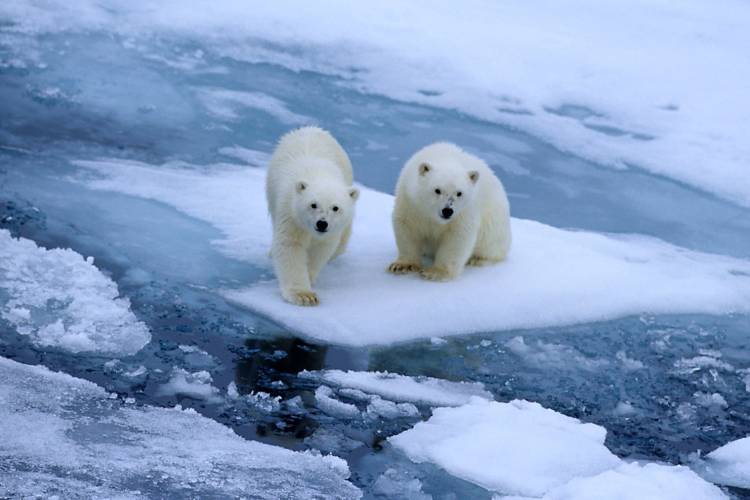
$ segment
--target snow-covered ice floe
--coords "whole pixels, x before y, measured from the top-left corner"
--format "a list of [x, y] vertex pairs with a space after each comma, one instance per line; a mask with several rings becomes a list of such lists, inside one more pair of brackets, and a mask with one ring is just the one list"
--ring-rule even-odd
[[349, 473], [347, 463], [336, 457], [297, 452], [242, 439], [231, 430], [191, 410], [171, 409], [124, 404], [95, 384], [38, 366], [23, 365], [0, 356], [0, 497], [35, 495], [46, 497], [57, 495], [62, 498], [116, 497], [120, 498], [177, 497], [215, 498], [219, 497], [288, 498], [292, 499], [327, 498], [350, 499], [360, 497], [360, 491], [346, 480]]
[[713, 482], [730, 486], [750, 489], [750, 436], [730, 442], [706, 455], [705, 459], [697, 462], [694, 467], [702, 476]]
[[413, 377], [385, 372], [374, 372], [331, 370], [325, 370], [318, 372], [302, 372], [301, 376], [308, 378], [318, 379], [326, 383], [342, 388], [356, 389], [365, 393], [377, 395], [392, 401], [407, 402], [432, 406], [457, 406], [468, 403], [474, 396], [492, 400], [492, 394], [485, 390], [483, 384], [476, 382], [455, 382], [423, 376]]
[[718, 488], [706, 482], [686, 467], [649, 464], [626, 463], [611, 453], [604, 444], [606, 433], [604, 428], [569, 417], [530, 402], [518, 400], [502, 403], [476, 398], [461, 407], [436, 409], [431, 418], [400, 434], [389, 438], [390, 443], [414, 461], [434, 463], [451, 474], [503, 495], [516, 495], [549, 499], [592, 500], [652, 498], [662, 500], [690, 498], [696, 500], [710, 500], [727, 498]]
[[[450, 283], [433, 283], [414, 276], [393, 276], [384, 271], [397, 254], [391, 227], [392, 196], [364, 188], [357, 205], [352, 241], [346, 254], [324, 268], [316, 288], [322, 304], [314, 308], [300, 308], [282, 301], [275, 281], [252, 283], [248, 287], [221, 291], [229, 300], [262, 314], [307, 337], [327, 342], [354, 345], [382, 344], [438, 336], [510, 329], [552, 326], [610, 319], [638, 313], [722, 313], [750, 311], [750, 261], [686, 250], [653, 238], [635, 235], [606, 235], [583, 231], [564, 230], [529, 220], [512, 219], [514, 244], [507, 262], [484, 268], [468, 268], [458, 280]], [[203, 167], [177, 163], [156, 166], [136, 162], [111, 159], [75, 162], [84, 172], [76, 178], [91, 188], [115, 191], [164, 202], [190, 215], [213, 224], [225, 234], [225, 239], [216, 243], [227, 255], [270, 268], [268, 254], [271, 238], [263, 187], [265, 172], [259, 169], [222, 165]]]
[[[519, 0], [503, 2], [465, 1], [458, 10], [451, 1], [405, 3], [395, 0], [364, 4], [338, 1], [305, 5], [273, 1], [254, 6], [250, 16], [244, 1], [200, 2], [186, 11], [178, 0], [155, 2], [140, 0], [80, 1], [50, 0], [43, 2], [0, 2], [0, 14], [13, 32], [44, 34], [100, 31], [131, 40], [135, 51], [140, 39], [176, 37], [193, 43], [226, 59], [270, 64], [340, 76], [342, 84], [399, 100], [452, 109], [533, 133], [559, 148], [616, 168], [642, 167], [750, 207], [750, 146], [743, 131], [750, 108], [745, 82], [750, 81], [746, 52], [750, 39], [745, 20], [750, 16], [750, 5], [742, 0], [715, 3], [655, 1], [634, 5], [627, 0], [546, 2], [543, 7]], [[289, 122], [288, 113], [270, 100], [234, 95], [232, 106], [243, 104], [267, 109]], [[233, 109], [220, 101], [218, 111], [232, 117]]]
[[92, 257], [87, 259], [70, 249], [46, 249], [25, 238], [13, 238], [7, 230], [0, 229], [0, 316], [19, 333], [28, 337], [35, 345], [46, 348], [54, 348], [76, 353], [81, 352], [114, 355], [133, 355], [151, 340], [150, 333], [146, 325], [137, 319], [131, 310], [129, 299], [120, 296], [116, 284], [95, 267]]

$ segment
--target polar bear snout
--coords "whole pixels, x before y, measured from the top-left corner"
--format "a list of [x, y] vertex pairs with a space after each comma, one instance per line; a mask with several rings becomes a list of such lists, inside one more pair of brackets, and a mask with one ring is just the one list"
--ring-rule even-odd
[[320, 233], [325, 233], [328, 229], [328, 222], [324, 220], [321, 219], [316, 222], [315, 227], [316, 231]]
[[441, 210], [441, 217], [446, 220], [448, 220], [452, 217], [454, 213], [453, 209], [449, 207], [446, 207]]

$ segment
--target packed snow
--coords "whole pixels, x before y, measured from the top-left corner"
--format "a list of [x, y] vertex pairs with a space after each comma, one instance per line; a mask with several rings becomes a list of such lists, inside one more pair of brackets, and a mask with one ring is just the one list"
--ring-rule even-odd
[[[449, 284], [427, 282], [415, 276], [392, 276], [384, 271], [396, 254], [390, 219], [393, 197], [363, 187], [357, 206], [354, 233], [347, 253], [323, 269], [316, 288], [322, 302], [319, 307], [302, 309], [282, 301], [275, 281], [248, 284], [246, 288], [222, 290], [227, 299], [262, 314], [305, 336], [330, 343], [357, 345], [383, 344], [437, 336], [522, 328], [554, 326], [610, 319], [640, 313], [707, 313], [714, 314], [750, 311], [750, 261], [691, 251], [651, 238], [635, 235], [610, 235], [560, 229], [529, 220], [512, 219], [514, 242], [508, 261], [492, 267], [467, 269], [458, 280]], [[264, 170], [229, 165], [197, 166], [176, 162], [160, 165], [108, 159], [75, 162], [84, 172], [76, 178], [92, 189], [115, 191], [164, 202], [192, 216], [214, 224], [226, 237], [216, 244], [228, 255], [270, 269], [268, 254], [271, 236], [263, 192]]]
[[750, 436], [730, 442], [706, 455], [705, 459], [696, 463], [695, 468], [702, 476], [713, 482], [726, 485], [750, 489]]
[[423, 376], [413, 377], [385, 372], [374, 372], [331, 370], [301, 373], [303, 377], [319, 379], [324, 382], [341, 388], [357, 390], [368, 394], [375, 394], [392, 401], [407, 402], [432, 406], [457, 406], [468, 403], [473, 397], [480, 397], [489, 400], [493, 399], [492, 394], [485, 390], [481, 383], [473, 382], [455, 382]]
[[491, 490], [509, 494], [540, 496], [553, 488], [564, 484], [576, 477], [595, 475], [617, 466], [620, 460], [604, 446], [605, 429], [593, 424], [587, 424], [544, 408], [538, 404], [525, 401], [502, 403], [476, 398], [468, 404], [459, 407], [435, 409], [431, 418], [400, 434], [389, 438], [389, 442], [415, 462], [432, 462], [454, 475]]
[[[717, 487], [703, 480], [689, 469], [683, 466], [673, 466], [650, 463], [641, 465], [637, 463], [626, 463], [616, 468], [592, 477], [577, 478], [562, 486], [552, 490], [543, 496], [541, 500], [722, 500], [729, 498]], [[522, 497], [507, 497], [494, 497], [505, 500], [522, 500]]]
[[[204, 44], [204, 48], [231, 60], [270, 63], [296, 70], [310, 70], [342, 77], [342, 84], [395, 99], [453, 109], [530, 132], [562, 149], [620, 169], [635, 165], [750, 207], [750, 146], [742, 133], [750, 110], [744, 82], [750, 81], [749, 36], [745, 21], [750, 15], [750, 5], [740, 0], [729, 0], [721, 3], [656, 1], [635, 5], [625, 0], [530, 4], [521, 0], [500, 3], [474, 0], [457, 5], [449, 1], [404, 3], [393, 0], [365, 5], [340, 1], [305, 5], [288, 1], [254, 5], [250, 16], [244, 1], [196, 2], [187, 12], [177, 0], [160, 2], [112, 0], [90, 0], [73, 3], [58, 0], [38, 4], [14, 0], [0, 4], [0, 17], [12, 25], [14, 32], [39, 34], [98, 30], [123, 36], [123, 44], [135, 51], [144, 51], [137, 40], [166, 35]], [[146, 56], [183, 71], [195, 71], [201, 57], [171, 61], [146, 52]], [[269, 103], [252, 100], [251, 105], [268, 109]], [[19, 59], [15, 64], [21, 67], [36, 62]], [[230, 115], [234, 112], [222, 104], [218, 111]], [[229, 99], [241, 104], [245, 98]]]
[[655, 499], [664, 500], [689, 498], [697, 500], [715, 500], [727, 498], [719, 489], [702, 479], [686, 467], [651, 464], [624, 463], [604, 446], [606, 430], [594, 424], [584, 423], [531, 402], [518, 400], [502, 403], [475, 398], [468, 404], [453, 408], [436, 409], [431, 418], [400, 434], [389, 438], [389, 442], [416, 463], [431, 462], [451, 474], [503, 495], [507, 498], [542, 497], [547, 500]]
[[74, 353], [91, 353], [123, 356], [134, 354], [150, 341], [151, 335], [146, 325], [137, 319], [131, 310], [129, 299], [119, 296], [118, 286], [95, 266], [92, 258], [87, 259], [70, 249], [46, 249], [25, 238], [13, 238], [7, 230], [0, 229], [0, 316], [20, 334], [26, 336], [38, 347], [58, 349]]
[[48, 497], [55, 495], [65, 498], [86, 498], [92, 496], [139, 498], [179, 496], [202, 497], [240, 497], [252, 492], [253, 498], [328, 498], [349, 499], [361, 497], [359, 490], [345, 480], [349, 474], [346, 462], [335, 457], [296, 452], [242, 439], [229, 429], [190, 410], [157, 408], [124, 404], [95, 384], [41, 367], [22, 364], [0, 357], [0, 463], [0, 497], [33, 494]]

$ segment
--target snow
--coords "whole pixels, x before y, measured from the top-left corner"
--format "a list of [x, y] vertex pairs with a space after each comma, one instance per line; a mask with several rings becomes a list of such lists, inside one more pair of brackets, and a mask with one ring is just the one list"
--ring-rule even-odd
[[[396, 255], [390, 220], [393, 197], [362, 187], [354, 223], [354, 232], [348, 252], [322, 270], [316, 289], [322, 302], [318, 308], [300, 308], [281, 301], [276, 281], [250, 283], [244, 288], [222, 290], [227, 299], [271, 318], [283, 326], [310, 338], [330, 343], [354, 345], [385, 344], [423, 338], [479, 332], [564, 325], [603, 320], [646, 312], [655, 314], [744, 312], [750, 310], [750, 261], [687, 250], [656, 239], [637, 235], [610, 235], [559, 229], [530, 220], [512, 219], [514, 242], [508, 261], [492, 267], [467, 269], [459, 279], [450, 283], [431, 283], [414, 276], [392, 276], [384, 270]], [[205, 167], [176, 162], [156, 165], [113, 159], [74, 162], [85, 172], [76, 178], [93, 189], [109, 190], [164, 202], [187, 214], [215, 225], [226, 237], [215, 244], [228, 255], [269, 269], [270, 224], [263, 194], [264, 172], [259, 169], [218, 164]]]
[[91, 258], [87, 259], [70, 249], [46, 249], [27, 239], [13, 238], [7, 230], [0, 229], [0, 316], [18, 332], [38, 347], [58, 349], [74, 353], [89, 353], [122, 356], [134, 354], [150, 341], [151, 335], [146, 325], [137, 319], [131, 310], [129, 299], [120, 296], [116, 284], [96, 267]]
[[474, 398], [470, 403], [459, 407], [436, 409], [430, 419], [389, 439], [390, 443], [416, 463], [431, 462], [453, 475], [506, 496], [495, 496], [506, 500], [533, 497], [548, 500], [667, 500], [676, 499], [715, 500], [727, 498], [718, 488], [705, 481], [686, 467], [654, 464], [625, 463], [603, 446], [607, 430], [594, 424], [584, 423], [530, 402], [518, 400], [502, 403]]
[[0, 464], [0, 496], [14, 497], [33, 493], [45, 497], [55, 494], [63, 498], [83, 498], [94, 496], [138, 498], [187, 496], [194, 497], [240, 497], [252, 492], [254, 498], [359, 498], [360, 492], [344, 479], [349, 476], [347, 464], [338, 458], [290, 451], [277, 447], [244, 440], [225, 427], [190, 410], [123, 405], [95, 384], [38, 366], [25, 365], [0, 357]]
[[715, 450], [707, 455], [704, 460], [695, 464], [696, 471], [706, 479], [716, 483], [743, 488], [750, 488], [750, 437], [745, 437], [731, 442]]
[[331, 416], [345, 418], [356, 418], [360, 416], [360, 411], [355, 405], [343, 402], [335, 398], [332, 388], [322, 385], [315, 390], [315, 400], [318, 408], [325, 413]]
[[593, 424], [585, 424], [530, 402], [517, 400], [509, 403], [502, 403], [476, 398], [461, 407], [436, 409], [431, 418], [400, 434], [389, 438], [389, 442], [415, 462], [433, 462], [453, 475], [488, 489], [508, 494], [540, 496], [554, 487], [562, 485], [576, 477], [596, 475], [618, 465], [619, 461], [604, 445], [605, 429]]
[[175, 367], [172, 371], [169, 381], [159, 387], [157, 393], [162, 396], [184, 396], [209, 402], [220, 402], [222, 398], [219, 395], [220, 390], [212, 385], [212, 377], [208, 371], [203, 370], [191, 373], [184, 369]]
[[340, 393], [350, 396], [347, 390], [357, 390], [365, 393], [378, 395], [389, 400], [436, 406], [457, 406], [467, 403], [474, 397], [479, 397], [492, 400], [492, 394], [485, 390], [483, 384], [476, 382], [455, 382], [424, 376], [413, 377], [385, 372], [377, 372], [330, 370], [316, 372], [303, 372], [301, 376], [310, 378], [319, 379], [326, 383], [342, 388]]
[[[724, 500], [729, 498], [715, 486], [708, 483], [686, 467], [655, 464], [651, 463], [643, 465], [635, 463], [627, 463], [593, 477], [573, 479], [565, 485], [554, 489], [543, 496], [542, 500], [682, 500], [686, 499], [697, 500]], [[511, 500], [510, 496], [504, 499]]]
[[[203, 43], [204, 48], [228, 59], [277, 64], [295, 70], [312, 70], [339, 76], [344, 85], [399, 100], [453, 109], [535, 134], [558, 148], [616, 168], [638, 166], [750, 207], [750, 147], [743, 132], [750, 107], [744, 82], [750, 81], [749, 33], [744, 22], [750, 15], [750, 4], [741, 0], [728, 0], [718, 5], [699, 1], [673, 2], [666, 0], [647, 2], [575, 0], [563, 4], [547, 0], [540, 5], [517, 0], [502, 2], [470, 0], [457, 7], [452, 1], [403, 3], [396, 0], [366, 4], [332, 1], [322, 5], [283, 1], [254, 5], [250, 16], [243, 1], [197, 2], [187, 12], [177, 0], [159, 2], [114, 0], [47, 1], [40, 4], [13, 0], [0, 4], [0, 15], [19, 33], [83, 32], [97, 29], [136, 40], [170, 36]], [[244, 97], [220, 105], [220, 112], [230, 115]], [[191, 62], [182, 71], [195, 71]]]
[[266, 113], [280, 122], [290, 126], [308, 124], [312, 123], [313, 119], [291, 112], [283, 102], [269, 95], [257, 92], [230, 91], [225, 89], [199, 88], [196, 91], [200, 100], [211, 114], [219, 118], [231, 121], [241, 118], [236, 108], [248, 108], [258, 110]]

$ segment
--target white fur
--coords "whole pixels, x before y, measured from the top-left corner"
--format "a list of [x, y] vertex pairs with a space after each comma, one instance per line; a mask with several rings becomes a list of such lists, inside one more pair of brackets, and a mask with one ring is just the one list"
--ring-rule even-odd
[[[400, 175], [396, 189], [396, 201], [392, 219], [399, 253], [398, 259], [389, 266], [389, 271], [394, 273], [419, 272], [425, 279], [448, 280], [458, 277], [466, 265], [485, 265], [499, 262], [506, 258], [511, 244], [510, 213], [508, 199], [502, 184], [484, 161], [450, 143], [436, 143], [423, 148], [407, 161]], [[453, 210], [453, 214], [446, 220], [442, 215], [443, 208]], [[423, 268], [424, 257], [433, 261], [431, 267]]]
[[[351, 232], [351, 224], [358, 190], [352, 186], [353, 178], [351, 163], [346, 153], [330, 133], [316, 127], [304, 127], [288, 133], [281, 138], [270, 160], [266, 184], [266, 194], [273, 225], [272, 259], [283, 297], [289, 302], [300, 305], [318, 305], [318, 297], [311, 289], [322, 267], [329, 261], [344, 252]], [[327, 231], [321, 233], [316, 228], [317, 221], [325, 221], [328, 225]]]

